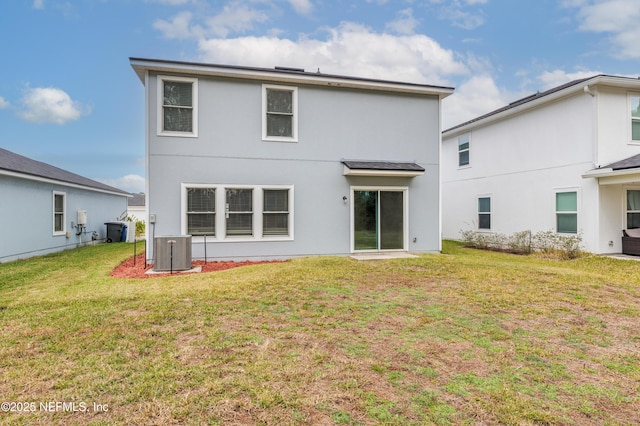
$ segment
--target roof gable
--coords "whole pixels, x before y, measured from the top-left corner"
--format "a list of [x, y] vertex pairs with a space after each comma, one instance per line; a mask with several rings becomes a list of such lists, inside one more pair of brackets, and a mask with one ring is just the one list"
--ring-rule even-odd
[[19, 174], [42, 178], [104, 191], [128, 195], [128, 193], [119, 189], [110, 186], [84, 177], [48, 164], [25, 157], [2, 148], [0, 148], [0, 172], [2, 170]]

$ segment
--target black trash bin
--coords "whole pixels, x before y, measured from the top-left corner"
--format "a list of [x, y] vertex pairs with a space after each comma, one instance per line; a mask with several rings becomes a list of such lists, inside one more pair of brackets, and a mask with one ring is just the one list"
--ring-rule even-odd
[[108, 222], [104, 224], [107, 226], [107, 235], [106, 242], [109, 243], [114, 242], [118, 242], [122, 241], [123, 231], [126, 226], [123, 222]]

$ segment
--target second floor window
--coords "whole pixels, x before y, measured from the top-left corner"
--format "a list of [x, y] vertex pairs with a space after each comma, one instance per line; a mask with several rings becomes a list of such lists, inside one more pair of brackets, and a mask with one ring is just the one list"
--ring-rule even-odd
[[640, 142], [640, 95], [631, 95], [630, 98], [631, 120], [631, 137], [632, 141]]
[[458, 138], [458, 160], [459, 166], [466, 166], [470, 164], [470, 158], [469, 154], [470, 148], [470, 144], [469, 135], [463, 135]]
[[161, 106], [158, 118], [158, 134], [163, 135], [186, 136], [197, 136], [197, 80], [192, 78], [174, 77], [159, 77], [158, 82], [159, 86], [158, 101]]
[[265, 85], [263, 88], [264, 105], [263, 118], [263, 136], [264, 140], [297, 141], [297, 88], [281, 86], [269, 86]]

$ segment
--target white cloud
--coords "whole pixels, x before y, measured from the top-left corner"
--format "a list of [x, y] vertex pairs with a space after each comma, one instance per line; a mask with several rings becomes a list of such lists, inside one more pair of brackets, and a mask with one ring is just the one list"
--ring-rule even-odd
[[311, 13], [313, 9], [313, 4], [308, 0], [288, 0], [291, 5], [297, 13], [304, 15], [307, 15]]
[[119, 178], [101, 179], [95, 179], [95, 180], [105, 184], [128, 192], [135, 193], [145, 192], [145, 178], [142, 176], [134, 174], [130, 174]]
[[567, 72], [559, 69], [551, 71], [545, 71], [536, 78], [542, 83], [541, 90], [547, 90], [571, 81], [595, 76], [602, 73], [598, 71], [588, 71], [588, 70], [572, 72]]
[[21, 117], [26, 120], [38, 123], [52, 123], [62, 125], [69, 121], [76, 120], [82, 115], [90, 113], [90, 108], [86, 108], [76, 101], [73, 101], [67, 93], [62, 90], [57, 88], [50, 87], [48, 88], [30, 88], [22, 99], [23, 109], [20, 113]]
[[406, 35], [413, 34], [418, 24], [418, 20], [414, 18], [412, 9], [410, 8], [399, 11], [395, 20], [387, 23], [386, 27], [387, 29], [399, 34], [404, 34]]
[[320, 68], [321, 72], [428, 84], [449, 85], [450, 76], [467, 74], [469, 70], [464, 63], [460, 61], [452, 51], [443, 48], [434, 40], [424, 35], [397, 36], [374, 32], [362, 25], [350, 23], [342, 23], [338, 28], [325, 28], [326, 39], [314, 39], [307, 37], [302, 37], [295, 41], [273, 37], [244, 37], [227, 39], [219, 38], [203, 39], [199, 44], [204, 62], [223, 63], [252, 66], [271, 67], [278, 65], [301, 67], [310, 70]]
[[[443, 6], [440, 11], [440, 16], [442, 19], [449, 20], [453, 25], [467, 30], [471, 30], [484, 25], [485, 21], [484, 13], [481, 11], [474, 11], [472, 12], [466, 9], [461, 4], [459, 0], [453, 0], [453, 1]], [[487, 0], [466, 0], [467, 5], [484, 4]]]
[[254, 24], [264, 22], [268, 20], [268, 15], [264, 12], [237, 1], [233, 1], [227, 5], [218, 13], [205, 19], [201, 19], [202, 24], [193, 22], [197, 19], [191, 12], [187, 11], [180, 12], [167, 21], [160, 19], [154, 22], [153, 27], [161, 32], [166, 38], [175, 39], [184, 39], [188, 38], [199, 39], [206, 37], [226, 37], [233, 33], [240, 33], [254, 29]]
[[220, 13], [206, 20], [210, 34], [217, 36], [225, 37], [232, 32], [241, 32], [249, 30], [253, 28], [254, 23], [258, 23], [265, 22], [268, 18], [268, 14], [240, 3], [239, 1], [235, 1], [224, 7]]
[[164, 37], [171, 39], [180, 39], [197, 37], [203, 34], [204, 30], [198, 26], [191, 27], [192, 12], [185, 11], [177, 14], [169, 21], [163, 20], [157, 20], [152, 26], [163, 33]]
[[9, 101], [5, 100], [1, 95], [0, 98], [0, 109], [8, 108], [10, 105]]
[[564, 3], [564, 7], [579, 8], [577, 16], [580, 22], [579, 29], [585, 31], [610, 34], [609, 40], [615, 49], [614, 55], [624, 59], [640, 58], [640, 27], [637, 23], [640, 19], [640, 8], [637, 1], [621, 0], [583, 0], [581, 1], [569, 1]]
[[462, 123], [499, 108], [507, 104], [512, 95], [503, 90], [499, 89], [492, 77], [488, 75], [478, 75], [471, 78], [457, 87], [454, 94], [444, 99], [442, 105], [443, 130]]
[[44, 9], [44, 0], [34, 0], [32, 6], [33, 9], [41, 10]]

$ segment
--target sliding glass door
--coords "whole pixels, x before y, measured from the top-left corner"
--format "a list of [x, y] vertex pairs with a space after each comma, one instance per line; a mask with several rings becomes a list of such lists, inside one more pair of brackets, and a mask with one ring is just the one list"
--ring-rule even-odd
[[355, 251], [398, 250], [405, 250], [405, 190], [390, 190], [375, 189], [371, 190], [353, 190], [353, 239]]

